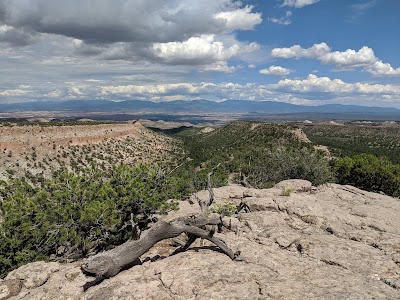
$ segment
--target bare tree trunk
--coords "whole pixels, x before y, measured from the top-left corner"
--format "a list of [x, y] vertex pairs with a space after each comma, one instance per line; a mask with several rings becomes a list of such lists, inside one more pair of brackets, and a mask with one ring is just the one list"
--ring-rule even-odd
[[253, 188], [251, 184], [248, 181], [248, 180], [247, 176], [243, 173], [241, 173], [241, 181], [240, 181], [242, 185], [243, 186], [247, 188]]
[[206, 239], [213, 243], [232, 259], [238, 257], [223, 241], [213, 236], [215, 229], [210, 231], [205, 230], [206, 225], [220, 226], [225, 225], [222, 220], [223, 216], [215, 214], [209, 217], [208, 214], [208, 209], [214, 200], [214, 194], [211, 185], [211, 176], [219, 165], [208, 174], [208, 184], [209, 198], [205, 201], [198, 201], [201, 208], [201, 213], [196, 217], [181, 219], [169, 222], [160, 221], [156, 223], [148, 230], [144, 232], [138, 240], [130, 240], [119, 246], [109, 251], [103, 252], [88, 258], [82, 267], [83, 271], [91, 275], [96, 276], [95, 280], [84, 285], [84, 290], [100, 282], [104, 279], [114, 276], [121, 271], [131, 267], [136, 264], [140, 263], [139, 258], [157, 243], [163, 240], [177, 237], [183, 233], [187, 234], [189, 238], [186, 244], [181, 247], [180, 250], [186, 250], [198, 238]]

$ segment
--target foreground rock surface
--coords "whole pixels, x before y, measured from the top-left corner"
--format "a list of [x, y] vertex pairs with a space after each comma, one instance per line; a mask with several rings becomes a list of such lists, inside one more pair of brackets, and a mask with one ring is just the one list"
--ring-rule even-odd
[[[218, 235], [235, 251], [240, 250], [243, 261], [233, 261], [206, 242], [199, 242], [185, 252], [170, 256], [174, 249], [169, 240], [161, 242], [142, 257], [143, 264], [122, 272], [116, 276], [103, 282], [83, 293], [82, 285], [93, 279], [82, 274], [79, 262], [72, 264], [47, 263], [39, 262], [26, 265], [10, 273], [0, 284], [0, 299], [85, 299], [89, 300], [128, 299], [307, 299], [400, 299], [400, 200], [379, 194], [366, 192], [350, 186], [328, 185], [315, 188], [307, 181], [292, 180], [282, 182], [271, 189], [260, 190], [231, 186], [214, 189], [217, 204], [227, 201], [246, 203], [250, 212], [228, 219], [232, 225], [231, 231], [226, 230]], [[170, 220], [177, 216], [194, 214], [197, 210], [197, 199], [208, 196], [206, 192], [200, 192], [192, 196], [193, 205], [182, 201], [181, 210], [173, 215], [166, 216]]]

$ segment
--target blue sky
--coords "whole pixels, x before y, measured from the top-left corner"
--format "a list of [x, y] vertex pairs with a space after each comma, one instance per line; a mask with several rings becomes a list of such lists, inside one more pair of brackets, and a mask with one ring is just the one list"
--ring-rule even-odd
[[134, 99], [160, 101], [205, 99], [219, 101], [228, 99], [277, 101], [308, 105], [336, 103], [400, 108], [400, 4], [399, 0], [261, 0], [257, 1], [211, 0], [194, 1], [188, 0], [0, 0], [0, 103], [40, 101], [93, 100], [103, 99], [112, 101]]

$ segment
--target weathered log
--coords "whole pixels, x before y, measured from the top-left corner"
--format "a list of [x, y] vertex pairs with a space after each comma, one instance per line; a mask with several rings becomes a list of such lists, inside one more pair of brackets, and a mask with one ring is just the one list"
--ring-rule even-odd
[[[88, 258], [82, 266], [82, 271], [97, 278], [95, 280], [84, 285], [84, 290], [96, 284], [100, 283], [103, 279], [113, 277], [121, 271], [140, 263], [140, 257], [158, 242], [167, 239], [175, 238], [185, 232], [188, 236], [188, 241], [178, 250], [183, 251], [189, 248], [192, 243], [198, 238], [206, 239], [213, 243], [224, 253], [234, 260], [237, 256], [223, 241], [218, 238], [214, 237], [215, 226], [221, 227], [225, 225], [222, 220], [223, 216], [215, 214], [208, 217], [208, 207], [214, 202], [214, 196], [211, 184], [211, 177], [216, 167], [208, 175], [208, 184], [209, 198], [205, 201], [198, 201], [202, 211], [198, 216], [175, 220], [170, 222], [159, 221], [141, 235], [139, 239], [135, 240], [130, 240], [119, 246], [109, 251], [103, 252]], [[207, 225], [213, 225], [210, 231], [205, 230]]]
[[[96, 277], [96, 281], [85, 285], [84, 290], [93, 285], [98, 283], [102, 280], [116, 275], [121, 271], [131, 267], [138, 263], [139, 258], [149, 250], [153, 246], [157, 243], [163, 240], [176, 237], [184, 233], [195, 238], [190, 240], [181, 249], [186, 250], [194, 241], [197, 238], [201, 238], [206, 239], [213, 243], [232, 259], [235, 259], [236, 254], [221, 240], [209, 234], [211, 233], [201, 228], [206, 225], [214, 225], [216, 222], [216, 218], [207, 219], [201, 216], [199, 219], [190, 219], [186, 222], [181, 220], [173, 221], [168, 223], [161, 221], [157, 222], [147, 231], [143, 234], [139, 240], [130, 240], [119, 246], [111, 250], [100, 253], [87, 259], [81, 269], [86, 273]], [[190, 225], [195, 223], [197, 226]]]

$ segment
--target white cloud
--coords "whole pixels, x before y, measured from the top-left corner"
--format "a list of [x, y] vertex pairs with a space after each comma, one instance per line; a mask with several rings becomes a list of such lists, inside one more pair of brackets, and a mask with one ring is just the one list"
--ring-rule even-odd
[[366, 2], [353, 4], [352, 3], [351, 7], [353, 10], [358, 11], [364, 11], [369, 9], [375, 6], [377, 1], [375, 0], [371, 0]]
[[62, 92], [63, 91], [56, 89], [58, 90], [51, 91], [44, 95], [47, 97], [52, 98], [57, 98], [65, 96]]
[[0, 91], [0, 96], [5, 97], [16, 97], [25, 95], [29, 93], [29, 91], [22, 89], [8, 89], [10, 90], [6, 90]]
[[[178, 65], [209, 65], [208, 70], [215, 70], [220, 69], [221, 71], [232, 70], [229, 66], [227, 69], [227, 60], [238, 55], [258, 50], [260, 47], [257, 43], [253, 43], [246, 45], [240, 45], [236, 43], [228, 47], [223, 44], [225, 43], [215, 40], [215, 35], [203, 35], [199, 37], [193, 37], [183, 42], [157, 43], [153, 45], [154, 56], [159, 59], [164, 63]], [[205, 70], [208, 68], [202, 68]]]
[[13, 29], [13, 27], [11, 26], [4, 25], [0, 25], [0, 34], [4, 34], [4, 33], [9, 31]]
[[331, 79], [328, 77], [318, 77], [313, 74], [309, 74], [307, 79], [285, 79], [281, 80], [276, 84], [269, 86], [274, 89], [283, 89], [287, 91], [303, 93], [323, 93], [346, 94], [379, 94], [386, 95], [393, 94], [400, 95], [400, 86], [378, 84], [356, 83], [347, 83], [339, 79]]
[[263, 69], [259, 71], [260, 74], [267, 75], [283, 76], [288, 75], [294, 72], [295, 71], [279, 66], [270, 66], [269, 68]]
[[351, 83], [338, 79], [332, 79], [328, 77], [319, 77], [310, 73], [305, 79], [283, 79], [274, 84], [267, 84], [261, 85], [253, 83], [242, 84], [231, 82], [214, 83], [210, 82], [172, 82], [148, 84], [110, 84], [87, 81], [75, 82], [67, 82], [57, 85], [43, 86], [42, 91], [30, 91], [18, 89], [1, 91], [0, 96], [7, 101], [13, 99], [23, 99], [28, 102], [38, 98], [59, 100], [98, 99], [117, 101], [133, 99], [143, 100], [168, 101], [180, 99], [185, 100], [207, 99], [215, 101], [220, 101], [228, 99], [245, 100], [259, 100], [280, 101], [297, 104], [314, 105], [330, 103], [355, 104], [396, 107], [400, 107], [400, 86], [387, 84]]
[[173, 93], [179, 94], [183, 93], [188, 94], [196, 94], [198, 93], [210, 85], [202, 84], [197, 85], [188, 83], [178, 83], [176, 84], [170, 84], [148, 85], [136, 85], [114, 86], [101, 86], [101, 94], [104, 95], [165, 95]]
[[[146, 85], [131, 85], [101, 86], [97, 96], [107, 99], [124, 98], [155, 99], [162, 100], [167, 98], [176, 97], [186, 99], [212, 99], [216, 100], [227, 99], [252, 100], [262, 100], [281, 101], [295, 103], [305, 103], [309, 104], [332, 102], [340, 102], [344, 99], [350, 103], [359, 99], [366, 101], [373, 101], [377, 106], [379, 100], [384, 101], [389, 101], [400, 100], [400, 86], [391, 85], [360, 83], [348, 83], [338, 79], [332, 79], [328, 77], [318, 77], [311, 73], [306, 79], [282, 79], [275, 84], [257, 85], [253, 83], [241, 84], [231, 82], [217, 83], [206, 82], [196, 83], [177, 83]], [[306, 99], [316, 99], [317, 101]]]
[[394, 69], [389, 63], [384, 63], [375, 56], [373, 49], [366, 46], [362, 47], [357, 51], [352, 49], [348, 49], [344, 51], [332, 51], [330, 47], [325, 43], [321, 43], [319, 44], [315, 44], [311, 47], [306, 49], [298, 45], [295, 45], [289, 48], [276, 48], [271, 51], [271, 56], [278, 58], [283, 58], [287, 59], [291, 58], [295, 59], [306, 58], [316, 59], [325, 64], [331, 64], [336, 65], [337, 68], [341, 69], [359, 67], [363, 67], [364, 70], [376, 76], [395, 76], [400, 75], [400, 68]]
[[284, 0], [282, 6], [286, 6], [298, 8], [302, 8], [302, 7], [314, 4], [320, 1], [321, 0]]
[[103, 81], [104, 80], [92, 79], [88, 79], [84, 81], [88, 82], [99, 83]]
[[290, 25], [291, 23], [290, 17], [292, 16], [292, 12], [291, 11], [287, 11], [285, 16], [280, 18], [276, 18], [274, 17], [268, 18], [268, 21], [282, 25]]
[[222, 42], [215, 41], [215, 35], [203, 35], [199, 37], [192, 37], [186, 41], [182, 42], [157, 43], [152, 46], [156, 56], [168, 63], [174, 63], [178, 62], [180, 64], [188, 61], [197, 63], [197, 61], [200, 63], [205, 60], [209, 60], [209, 62], [216, 61], [223, 61], [235, 55], [239, 52], [240, 48], [237, 44], [227, 49]]
[[369, 1], [358, 3], [357, 3], [350, 5], [351, 10], [352, 8], [352, 13], [350, 18], [347, 20], [351, 22], [356, 22], [363, 16], [366, 11], [374, 7], [377, 3], [377, 1], [375, 0], [369, 0]]
[[217, 72], [232, 73], [238, 69], [239, 68], [234, 66], [230, 66], [225, 62], [218, 62], [210, 65], [203, 66], [200, 70], [203, 71]]
[[291, 24], [291, 20], [286, 20], [282, 18], [278, 19], [279, 18], [270, 17], [272, 18], [268, 18], [268, 22], [269, 21], [273, 23], [276, 23], [282, 25], [289, 25]]
[[374, 75], [379, 76], [400, 76], [400, 67], [395, 69], [388, 63], [384, 63], [380, 60], [374, 63], [366, 68], [367, 71]]
[[321, 43], [319, 44], [315, 44], [311, 47], [307, 49], [302, 48], [300, 45], [295, 45], [289, 48], [276, 48], [271, 51], [271, 55], [274, 57], [281, 58], [296, 58], [294, 59], [303, 58], [314, 58], [318, 59], [323, 56], [331, 52], [331, 50], [329, 46], [325, 43]]
[[254, 6], [246, 6], [245, 8], [228, 11], [221, 12], [215, 15], [216, 20], [222, 20], [225, 22], [226, 30], [228, 31], [232, 31], [240, 29], [241, 30], [250, 30], [254, 29], [256, 25], [259, 25], [262, 21], [262, 17], [261, 13], [252, 13]]
[[367, 66], [372, 64], [376, 62], [377, 58], [374, 53], [374, 51], [370, 48], [365, 46], [357, 51], [350, 49], [345, 50], [347, 51], [341, 52], [338, 51], [327, 53], [319, 58], [323, 63], [328, 64], [334, 64], [341, 68], [350, 67]]

